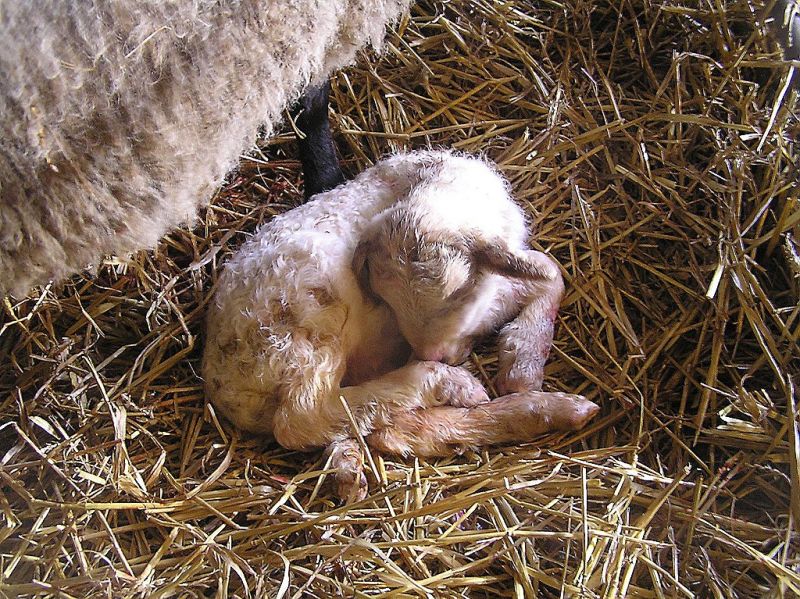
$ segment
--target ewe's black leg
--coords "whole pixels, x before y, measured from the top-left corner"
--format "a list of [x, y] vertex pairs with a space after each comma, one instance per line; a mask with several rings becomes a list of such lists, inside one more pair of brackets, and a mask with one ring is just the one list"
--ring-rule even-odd
[[309, 198], [318, 193], [332, 189], [345, 180], [339, 164], [333, 139], [328, 120], [328, 112], [330, 83], [328, 82], [318, 87], [309, 87], [292, 111], [297, 127], [306, 136], [299, 140], [299, 151], [304, 175], [305, 197]]
[[[775, 38], [784, 49], [785, 60], [800, 60], [800, 0], [776, 0], [771, 12], [772, 24], [771, 30]], [[800, 74], [796, 67], [793, 76], [793, 85], [800, 90]]]

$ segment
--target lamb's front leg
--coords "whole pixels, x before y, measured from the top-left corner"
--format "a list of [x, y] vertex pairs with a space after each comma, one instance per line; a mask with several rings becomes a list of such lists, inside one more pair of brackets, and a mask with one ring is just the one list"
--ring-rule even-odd
[[[374, 394], [386, 396], [386, 403], [378, 406], [376, 412], [376, 425], [385, 424], [386, 420], [392, 418], [391, 414], [397, 411], [404, 412], [408, 406], [419, 402], [403, 400], [407, 395], [402, 392], [398, 403], [397, 389], [409, 384], [417, 384], [421, 393], [422, 404], [428, 406], [446, 405], [456, 407], [469, 407], [488, 401], [488, 397], [482, 385], [468, 371], [436, 362], [417, 362], [417, 363], [389, 374], [377, 383], [378, 389], [373, 389]], [[366, 478], [364, 474], [364, 456], [357, 440], [351, 437], [335, 441], [328, 446], [326, 452], [330, 457], [329, 467], [334, 470], [334, 493], [348, 504], [365, 498], [368, 490]]]
[[517, 392], [541, 390], [544, 374], [544, 366], [552, 345], [554, 330], [554, 323], [564, 291], [564, 283], [556, 263], [544, 254], [530, 250], [540, 261], [545, 259], [551, 262], [553, 267], [550, 271], [553, 275], [550, 280], [520, 281], [515, 283], [519, 301], [523, 308], [515, 319], [503, 327], [499, 336], [499, 371], [496, 382], [496, 388], [501, 395]]

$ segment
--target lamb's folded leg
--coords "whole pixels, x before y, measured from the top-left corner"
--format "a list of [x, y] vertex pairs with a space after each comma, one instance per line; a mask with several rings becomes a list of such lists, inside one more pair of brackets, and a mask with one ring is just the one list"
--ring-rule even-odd
[[445, 405], [473, 405], [488, 401], [488, 397], [480, 382], [465, 369], [436, 362], [420, 361], [412, 363], [360, 385], [336, 388], [320, 397], [318, 390], [310, 387], [313, 383], [305, 380], [283, 398], [273, 417], [273, 433], [278, 443], [288, 449], [308, 450], [327, 446], [335, 441], [354, 436], [350, 418], [342, 402], [343, 397], [362, 436], [368, 435], [375, 427], [390, 424], [393, 414], [418, 408]]
[[289, 449], [308, 450], [319, 447], [330, 447], [333, 468], [338, 470], [334, 480], [338, 496], [346, 500], [363, 498], [367, 489], [362, 485], [363, 467], [361, 451], [355, 440], [350, 417], [342, 402], [344, 398], [360, 434], [366, 436], [377, 427], [390, 426], [395, 414], [432, 406], [450, 405], [465, 406], [488, 402], [488, 397], [480, 382], [465, 369], [436, 362], [418, 361], [360, 385], [337, 388], [320, 398], [316, 389], [300, 386], [288, 397], [283, 399], [273, 418], [273, 433], [278, 443]]
[[328, 116], [330, 81], [319, 86], [308, 88], [292, 111], [298, 128], [303, 135], [299, 140], [299, 154], [303, 169], [306, 200], [316, 194], [335, 188], [345, 180], [337, 157], [335, 145], [331, 131]]
[[[554, 323], [564, 290], [564, 284], [556, 264], [553, 262], [553, 279], [543, 281], [519, 281], [517, 285], [520, 302], [524, 306], [517, 317], [502, 328], [499, 337], [499, 371], [495, 386], [501, 395], [517, 392], [541, 390], [544, 374], [544, 366], [552, 345], [554, 330]], [[529, 251], [539, 260], [553, 260], [539, 252]]]
[[501, 444], [530, 442], [535, 436], [554, 431], [569, 431], [581, 429], [599, 410], [598, 406], [578, 395], [538, 392], [533, 391], [508, 395], [490, 402], [467, 408], [445, 406], [410, 410], [393, 414], [391, 424], [372, 433], [366, 439], [369, 446], [386, 453], [424, 457], [445, 456], [456, 454], [467, 448]]

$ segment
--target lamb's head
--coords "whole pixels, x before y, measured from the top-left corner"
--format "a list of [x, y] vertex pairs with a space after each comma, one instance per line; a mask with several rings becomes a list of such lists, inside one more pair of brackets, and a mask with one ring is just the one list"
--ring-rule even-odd
[[456, 230], [439, 227], [422, 226], [418, 213], [400, 206], [381, 217], [365, 234], [356, 249], [353, 260], [353, 270], [364, 294], [376, 302], [386, 302], [395, 314], [401, 331], [419, 359], [457, 364], [466, 359], [477, 338], [489, 332], [498, 300], [499, 275], [524, 279], [550, 280], [558, 276], [557, 265], [549, 262], [532, 262], [523, 252], [511, 250], [503, 239], [487, 238], [474, 230]]

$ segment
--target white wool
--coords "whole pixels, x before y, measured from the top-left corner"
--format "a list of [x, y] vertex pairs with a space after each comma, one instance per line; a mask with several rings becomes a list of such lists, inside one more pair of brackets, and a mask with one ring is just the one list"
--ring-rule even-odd
[[292, 398], [312, 412], [319, 409], [314, 403], [324, 399], [341, 382], [349, 353], [359, 344], [362, 330], [374, 322], [379, 325], [383, 314], [363, 297], [351, 268], [352, 254], [364, 230], [380, 212], [407, 195], [418, 175], [419, 165], [439, 160], [439, 153], [420, 152], [388, 159], [360, 174], [357, 178], [267, 222], [230, 260], [220, 277], [209, 313], [203, 371], [208, 397], [236, 424], [245, 430], [272, 433], [272, 417], [281, 399]]
[[[330, 448], [338, 493], [343, 497], [363, 496], [365, 489], [360, 460], [348, 457], [359, 448], [351, 438], [357, 431], [373, 449], [404, 455], [450, 455], [460, 448], [528, 440], [544, 431], [578, 429], [597, 412], [597, 406], [579, 396], [541, 392], [544, 364], [552, 344], [553, 322], [565, 287], [553, 259], [527, 247], [525, 221], [498, 172], [482, 161], [445, 152], [422, 152], [394, 156], [363, 172], [360, 176], [267, 223], [233, 256], [221, 274], [208, 313], [203, 372], [207, 396], [220, 413], [244, 430], [271, 435], [286, 449]], [[456, 364], [467, 355], [476, 339], [501, 327], [498, 338], [500, 372], [495, 384], [510, 395], [492, 402], [478, 379]], [[451, 271], [459, 269], [467, 261], [468, 275], [451, 286]]]
[[[458, 221], [449, 231], [463, 227], [481, 229], [481, 215], [493, 211], [506, 217], [482, 221], [484, 236], [498, 234], [524, 242], [525, 228], [521, 212], [510, 199], [500, 176], [482, 161], [445, 152], [423, 151], [395, 156], [379, 163], [348, 182], [266, 223], [227, 263], [217, 284], [214, 300], [209, 308], [203, 371], [208, 398], [241, 429], [271, 434], [275, 427], [273, 416], [289, 401], [294, 411], [306, 413], [310, 424], [326, 421], [325, 414], [339, 405], [337, 392], [349, 363], [366, 335], [373, 335], [394, 318], [364, 297], [352, 269], [353, 252], [365, 233], [387, 209], [427, 199], [428, 206], [449, 205], [453, 197], [460, 209], [447, 213]], [[431, 221], [431, 232], [446, 228], [446, 214], [442, 222]], [[295, 423], [296, 436], [304, 437], [303, 427]]]
[[119, 1], [5, 2], [0, 13], [0, 186], [0, 293], [26, 293], [30, 286], [72, 274], [107, 253], [122, 254], [153, 246], [166, 231], [193, 218], [198, 206], [209, 199], [243, 151], [250, 148], [261, 125], [269, 135], [286, 107], [311, 80], [321, 81], [333, 71], [353, 61], [359, 47], [381, 44], [385, 25], [400, 16], [411, 0], [273, 0], [141, 2]]

